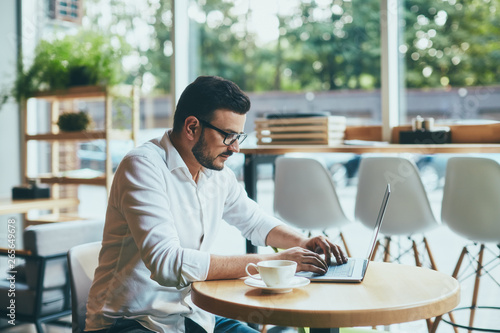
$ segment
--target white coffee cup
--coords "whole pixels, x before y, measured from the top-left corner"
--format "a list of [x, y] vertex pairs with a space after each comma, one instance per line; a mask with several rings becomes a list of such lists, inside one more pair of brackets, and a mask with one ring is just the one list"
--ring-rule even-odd
[[[247, 274], [254, 279], [261, 280], [265, 283], [267, 287], [285, 287], [290, 285], [296, 271], [297, 265], [296, 261], [284, 260], [269, 260], [256, 263], [258, 264], [250, 263], [245, 268]], [[260, 279], [252, 275], [249, 271], [249, 267], [253, 267], [257, 270], [260, 275]]]

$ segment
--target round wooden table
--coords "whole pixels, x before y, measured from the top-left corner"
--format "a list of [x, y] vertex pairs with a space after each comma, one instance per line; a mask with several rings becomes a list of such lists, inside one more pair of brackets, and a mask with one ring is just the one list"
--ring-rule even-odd
[[371, 262], [363, 282], [354, 284], [346, 283], [325, 283], [315, 282], [286, 294], [271, 294], [246, 285], [242, 279], [195, 282], [192, 286], [192, 300], [199, 307], [214, 314], [251, 323], [270, 324], [284, 326], [325, 328], [386, 325], [435, 317], [451, 311], [458, 305], [460, 297], [460, 288], [457, 280], [443, 273], [424, 268], [390, 263]]

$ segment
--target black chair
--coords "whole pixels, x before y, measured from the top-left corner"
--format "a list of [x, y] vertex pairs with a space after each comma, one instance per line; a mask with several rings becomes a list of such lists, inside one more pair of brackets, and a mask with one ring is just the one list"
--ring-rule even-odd
[[[6, 279], [0, 280], [0, 314], [2, 318], [10, 319], [8, 315], [12, 311], [15, 315], [15, 325], [22, 323], [33, 323], [38, 333], [44, 333], [42, 323], [59, 324], [67, 326], [72, 325], [59, 319], [71, 314], [70, 282], [67, 264], [67, 253], [70, 248], [80, 244], [102, 240], [103, 220], [81, 220], [28, 226], [23, 233], [24, 250], [15, 252], [15, 266], [9, 267], [7, 272], [8, 276], [12, 275], [15, 279], [10, 280]], [[0, 256], [9, 256], [9, 249], [0, 249]], [[15, 283], [15, 297], [12, 293], [11, 281]], [[9, 308], [10, 304], [15, 304], [15, 311]], [[7, 265], [14, 264], [11, 260]], [[25, 261], [21, 265], [19, 261]]]

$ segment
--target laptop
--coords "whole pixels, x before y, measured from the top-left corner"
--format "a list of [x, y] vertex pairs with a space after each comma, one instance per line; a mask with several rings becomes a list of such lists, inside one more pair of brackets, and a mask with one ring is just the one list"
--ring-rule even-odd
[[305, 277], [311, 280], [311, 282], [361, 282], [364, 278], [369, 262], [374, 250], [378, 235], [386, 210], [391, 191], [388, 183], [386, 189], [382, 202], [372, 235], [367, 253], [366, 258], [350, 258], [346, 264], [338, 265], [334, 264], [330, 266], [326, 274], [322, 275], [311, 272], [300, 272], [295, 275]]

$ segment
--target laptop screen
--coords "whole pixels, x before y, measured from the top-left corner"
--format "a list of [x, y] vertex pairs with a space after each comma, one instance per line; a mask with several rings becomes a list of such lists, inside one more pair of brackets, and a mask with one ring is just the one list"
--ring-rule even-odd
[[380, 229], [383, 218], [385, 214], [386, 208], [391, 190], [390, 188], [390, 184], [387, 184], [386, 190], [383, 199], [375, 225], [370, 243], [368, 244], [371, 244], [369, 250], [368, 248], [366, 259], [370, 260], [374, 250], [376, 244], [376, 240]]

